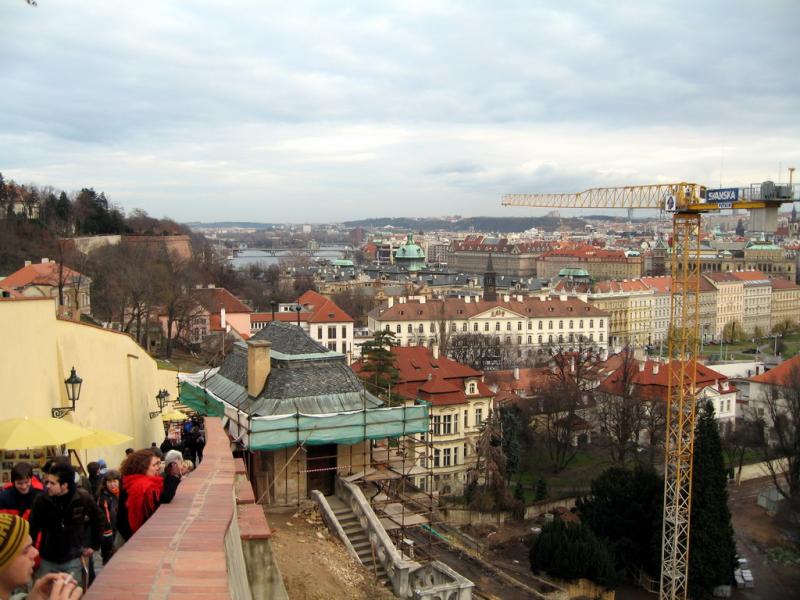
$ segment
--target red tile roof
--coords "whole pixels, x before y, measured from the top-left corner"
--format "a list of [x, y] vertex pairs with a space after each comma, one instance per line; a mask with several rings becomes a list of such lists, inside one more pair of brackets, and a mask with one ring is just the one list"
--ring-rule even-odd
[[[8, 276], [0, 281], [0, 287], [7, 289], [21, 289], [33, 285], [39, 285], [55, 287], [59, 284], [59, 263], [53, 261], [45, 263], [35, 263], [22, 268]], [[76, 281], [80, 278], [87, 279], [80, 273], [64, 265], [61, 276], [64, 283]]]
[[227, 313], [252, 313], [251, 309], [226, 289], [214, 287], [215, 288], [196, 288], [191, 290], [192, 297], [211, 313], [219, 313], [223, 307]]
[[[632, 372], [629, 378], [629, 384], [637, 386], [641, 395], [645, 398], [666, 400], [669, 380], [669, 364], [647, 359], [643, 361], [634, 360], [627, 363]], [[611, 372], [598, 386], [597, 391], [615, 395], [622, 395], [625, 382], [625, 363], [622, 353], [610, 356], [605, 362], [606, 370]], [[687, 364], [685, 381], [688, 385], [692, 367], [696, 368], [696, 382], [698, 391], [711, 386], [719, 392], [729, 393], [735, 392], [736, 388], [731, 385], [724, 391], [721, 384], [729, 379], [725, 376], [702, 364], [691, 361]]]
[[800, 374], [796, 370], [800, 369], [800, 353], [782, 363], [776, 367], [756, 376], [751, 377], [748, 381], [772, 385], [790, 387], [795, 386], [800, 379]]
[[743, 281], [757, 281], [764, 280], [768, 279], [766, 275], [762, 272], [753, 270], [747, 271], [735, 271], [731, 273], [737, 279]]
[[354, 322], [353, 318], [331, 300], [312, 290], [307, 291], [299, 298], [298, 303], [308, 308], [311, 314], [308, 319], [309, 323], [325, 323]]
[[[469, 398], [466, 393], [466, 380], [474, 378], [478, 380], [477, 392], [472, 398], [486, 398], [494, 395], [482, 380], [482, 373], [448, 358], [434, 358], [432, 351], [424, 347], [392, 347], [395, 367], [398, 371], [398, 380], [392, 387], [393, 392], [402, 397], [412, 400], [420, 398], [437, 405], [464, 404]], [[352, 364], [352, 369], [358, 374], [363, 374], [363, 360]]]
[[495, 309], [503, 309], [517, 314], [522, 318], [571, 317], [606, 317], [607, 313], [581, 300], [574, 298], [561, 299], [553, 298], [525, 297], [520, 301], [515, 299], [507, 302], [501, 301], [483, 301], [467, 302], [463, 299], [452, 298], [429, 300], [423, 303], [418, 301], [396, 303], [391, 307], [383, 306], [372, 312], [371, 316], [382, 321], [407, 321], [422, 320], [435, 321], [444, 318], [450, 320], [464, 320]]
[[782, 278], [775, 278], [770, 280], [773, 290], [791, 290], [800, 289], [800, 287], [794, 283], [786, 279]]
[[735, 282], [740, 281], [730, 272], [721, 272], [717, 273], [711, 273], [703, 275], [710, 280], [718, 283]]
[[493, 386], [497, 386], [500, 391], [512, 391], [516, 393], [522, 393], [526, 396], [532, 396], [538, 391], [551, 385], [553, 380], [553, 375], [550, 369], [543, 367], [537, 367], [535, 368], [519, 368], [517, 371], [517, 377], [515, 379], [515, 370], [509, 370], [492, 371], [485, 373], [484, 380], [487, 385]]
[[[672, 283], [672, 278], [669, 274], [664, 276], [644, 277], [640, 278], [646, 285], [661, 293], [669, 293]], [[700, 292], [710, 292], [716, 289], [705, 277], [700, 277]]]

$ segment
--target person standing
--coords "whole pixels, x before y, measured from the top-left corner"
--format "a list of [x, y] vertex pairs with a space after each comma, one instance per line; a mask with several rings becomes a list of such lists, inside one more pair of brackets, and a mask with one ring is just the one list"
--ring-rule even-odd
[[[17, 589], [25, 587], [31, 582], [36, 560], [39, 554], [29, 534], [29, 523], [19, 516], [8, 514], [0, 514], [0, 600], [9, 600]], [[27, 600], [78, 600], [84, 592], [72, 577], [58, 573], [52, 573], [37, 580], [26, 597]]]
[[101, 478], [97, 494], [98, 499], [98, 503], [103, 521], [103, 528], [101, 544], [101, 552], [103, 561], [103, 565], [107, 564], [114, 552], [114, 537], [116, 533], [116, 526], [119, 501], [120, 481], [120, 473], [114, 470], [108, 470], [105, 475]]
[[77, 486], [74, 468], [68, 464], [58, 461], [45, 476], [46, 493], [38, 496], [33, 504], [30, 521], [30, 534], [34, 539], [41, 532], [40, 554], [42, 559], [37, 575], [41, 576], [55, 572], [66, 572], [85, 585], [82, 558], [91, 559], [94, 552], [100, 548], [101, 536], [101, 513], [92, 495]]
[[[121, 467], [122, 482], [126, 496], [125, 505], [125, 511], [131, 535], [135, 533], [150, 517], [160, 505], [171, 502], [180, 482], [180, 463], [171, 456], [167, 470], [162, 478], [160, 471], [161, 459], [148, 449], [136, 451], [124, 460]], [[179, 457], [181, 453], [171, 450]]]
[[29, 520], [34, 500], [42, 491], [42, 483], [35, 487], [34, 483], [39, 481], [34, 477], [32, 466], [24, 461], [15, 465], [11, 472], [11, 485], [0, 492], [0, 513], [16, 514], [24, 519]]

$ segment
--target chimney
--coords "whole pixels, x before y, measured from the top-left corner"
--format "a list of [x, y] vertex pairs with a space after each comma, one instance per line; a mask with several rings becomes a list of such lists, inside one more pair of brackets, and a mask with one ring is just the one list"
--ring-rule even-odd
[[226, 309], [223, 307], [221, 307], [220, 312], [220, 324], [222, 329], [226, 329]]
[[510, 296], [508, 295], [504, 295], [503, 297], [503, 301], [505, 302], [509, 302], [510, 300]]
[[251, 340], [247, 340], [247, 376], [248, 394], [252, 397], [258, 397], [263, 390], [266, 384], [271, 368], [270, 348], [272, 344], [266, 340]]
[[523, 295], [519, 294], [516, 298], [518, 302], [523, 302]]
[[388, 308], [392, 308], [394, 304], [394, 297], [392, 296], [391, 295], [388, 299]]
[[420, 304], [425, 304], [426, 302], [426, 298], [423, 294], [422, 296], [419, 296], [419, 300]]
[[438, 360], [439, 358], [439, 347], [437, 343], [432, 346], [432, 350], [433, 358]]
[[642, 372], [645, 370], [645, 363], [640, 361], [638, 364], [639, 371]]
[[32, 262], [30, 260], [26, 260], [25, 262], [24, 260], [24, 266], [26, 267], [31, 266]]
[[657, 361], [656, 360], [653, 364], [653, 373], [654, 375], [659, 373], [660, 363]]
[[50, 262], [49, 259], [50, 258], [42, 258], [41, 261], [42, 264], [48, 264]]
[[213, 289], [215, 288], [215, 284], [211, 283], [209, 283], [208, 286], [209, 289]]
[[514, 367], [513, 372], [513, 377], [515, 381], [518, 381], [520, 377], [519, 367]]

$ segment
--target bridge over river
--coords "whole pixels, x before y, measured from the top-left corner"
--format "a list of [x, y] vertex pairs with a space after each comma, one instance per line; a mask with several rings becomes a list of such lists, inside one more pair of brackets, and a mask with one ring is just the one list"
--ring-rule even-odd
[[356, 250], [349, 246], [323, 246], [318, 248], [255, 248], [251, 247], [235, 249], [231, 261], [235, 267], [242, 267], [253, 263], [276, 264], [285, 259], [300, 255], [315, 258], [332, 260], [350, 258]]

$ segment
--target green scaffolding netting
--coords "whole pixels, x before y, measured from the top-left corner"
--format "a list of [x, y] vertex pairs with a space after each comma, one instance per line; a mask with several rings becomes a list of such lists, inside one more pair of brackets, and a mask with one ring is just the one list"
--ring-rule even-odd
[[[243, 413], [239, 413], [239, 418], [246, 418], [249, 431], [248, 449], [253, 450], [274, 450], [301, 444], [310, 445], [335, 444], [351, 445], [366, 440], [391, 438], [409, 434], [427, 433], [429, 426], [429, 404], [369, 409], [321, 415], [307, 415], [298, 413], [268, 417], [257, 417], [249, 419]], [[211, 393], [184, 381], [181, 385], [181, 401], [199, 413], [211, 416], [228, 416], [232, 421], [237, 422], [236, 408], [217, 399]]]
[[179, 400], [184, 404], [199, 414], [206, 416], [224, 416], [224, 407], [222, 403], [214, 398], [210, 393], [206, 393], [202, 388], [197, 388], [186, 382], [180, 383], [180, 393]]

